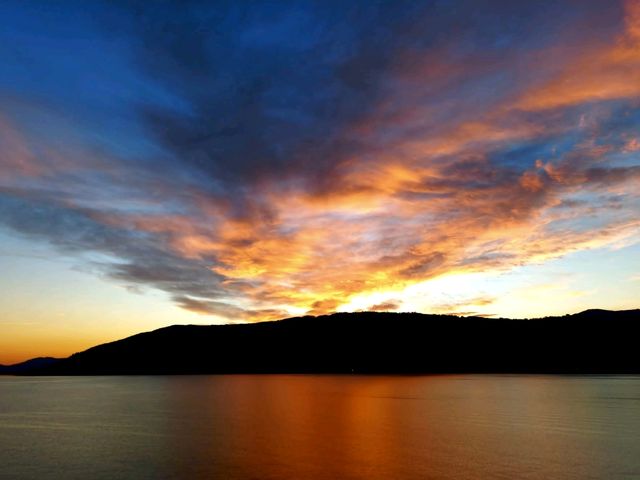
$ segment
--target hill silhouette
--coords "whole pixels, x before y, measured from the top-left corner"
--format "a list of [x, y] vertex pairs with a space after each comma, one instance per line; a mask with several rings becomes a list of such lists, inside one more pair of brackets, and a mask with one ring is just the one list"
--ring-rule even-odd
[[0, 365], [0, 374], [16, 374], [25, 373], [50, 366], [59, 361], [60, 359], [49, 357], [38, 357], [23, 362], [11, 365]]
[[201, 326], [179, 325], [163, 328], [94, 347], [61, 360], [32, 366], [13, 373], [54, 375], [253, 373], [640, 373], [640, 361], [637, 352], [637, 334], [640, 330], [640, 310], [617, 311], [589, 310], [578, 314], [525, 320], [402, 313], [340, 313], [316, 317], [299, 317], [264, 323]]

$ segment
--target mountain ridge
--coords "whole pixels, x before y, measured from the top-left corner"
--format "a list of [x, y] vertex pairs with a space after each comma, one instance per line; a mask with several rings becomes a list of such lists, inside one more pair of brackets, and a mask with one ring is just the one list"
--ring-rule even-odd
[[590, 309], [576, 314], [530, 319], [515, 319], [379, 312], [336, 313], [329, 315], [293, 317], [280, 320], [246, 324], [202, 325], [172, 325], [95, 346], [66, 358], [16, 369], [11, 366], [0, 369], [0, 373], [53, 375], [116, 374], [269, 373], [607, 373], [640, 373], [640, 363], [634, 354], [637, 334], [640, 330], [640, 309], [617, 311]]

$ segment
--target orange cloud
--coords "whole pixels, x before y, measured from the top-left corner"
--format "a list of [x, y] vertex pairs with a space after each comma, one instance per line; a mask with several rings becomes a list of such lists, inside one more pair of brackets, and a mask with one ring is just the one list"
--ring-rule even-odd
[[585, 49], [563, 69], [558, 76], [544, 85], [528, 92], [515, 106], [527, 110], [539, 110], [570, 106], [582, 103], [640, 96], [640, 2], [636, 0], [626, 1], [625, 32], [611, 45], [598, 45]]

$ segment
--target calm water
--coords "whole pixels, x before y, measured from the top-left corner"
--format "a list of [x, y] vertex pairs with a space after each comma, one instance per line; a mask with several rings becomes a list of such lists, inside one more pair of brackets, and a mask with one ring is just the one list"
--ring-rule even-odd
[[274, 375], [262, 376], [110, 377], [0, 378], [0, 478], [13, 479], [171, 479], [511, 479], [640, 479], [640, 377], [470, 376], [314, 376]]

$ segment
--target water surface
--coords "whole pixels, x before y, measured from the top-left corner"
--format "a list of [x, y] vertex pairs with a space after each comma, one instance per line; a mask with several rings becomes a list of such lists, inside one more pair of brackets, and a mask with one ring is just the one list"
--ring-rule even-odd
[[308, 479], [640, 479], [640, 377], [538, 376], [477, 375], [455, 376], [232, 375], [228, 376], [86, 377], [0, 377], [0, 478], [7, 479]]

